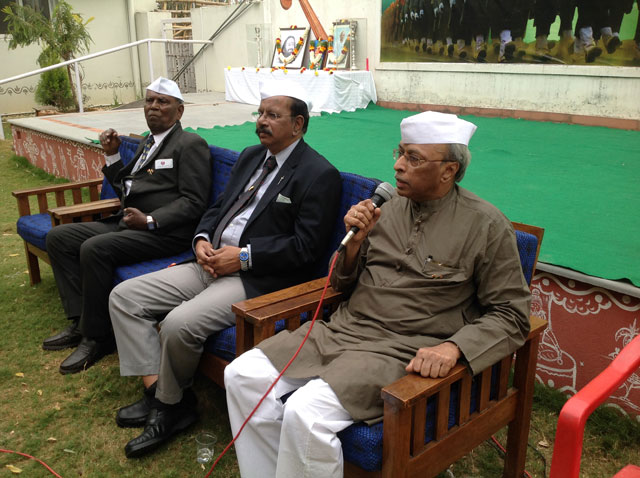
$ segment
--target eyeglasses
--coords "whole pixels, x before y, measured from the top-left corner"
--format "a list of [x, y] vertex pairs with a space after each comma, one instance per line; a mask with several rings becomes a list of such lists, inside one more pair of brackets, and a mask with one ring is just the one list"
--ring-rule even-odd
[[431, 162], [455, 162], [457, 161], [452, 159], [430, 160], [424, 159], [396, 148], [393, 151], [393, 155], [394, 161], [399, 161], [400, 157], [404, 157], [407, 161], [411, 167], [417, 167], [424, 163]]
[[255, 121], [258, 121], [263, 115], [269, 122], [274, 122], [278, 120], [283, 117], [291, 117], [294, 115], [284, 115], [272, 112], [267, 111], [263, 112], [257, 111], [252, 113], [252, 115]]

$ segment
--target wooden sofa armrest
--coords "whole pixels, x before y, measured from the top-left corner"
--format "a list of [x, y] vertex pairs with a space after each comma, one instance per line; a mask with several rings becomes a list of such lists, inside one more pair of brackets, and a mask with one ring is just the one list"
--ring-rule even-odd
[[31, 209], [29, 203], [29, 198], [33, 196], [37, 197], [39, 213], [46, 213], [49, 208], [47, 194], [55, 193], [56, 207], [66, 206], [65, 191], [71, 191], [73, 203], [75, 204], [82, 203], [82, 188], [88, 188], [90, 201], [95, 201], [99, 200], [99, 188], [103, 181], [102, 178], [90, 180], [46, 186], [35, 188], [13, 191], [12, 195], [17, 198], [19, 216], [31, 215]]
[[[275, 322], [284, 318], [287, 330], [294, 330], [300, 326], [300, 315], [306, 312], [314, 313], [318, 305], [327, 279], [325, 277], [234, 304], [232, 309], [236, 316], [236, 357], [252, 348], [263, 340], [275, 334]], [[335, 309], [339, 303], [344, 299], [344, 295], [329, 286], [326, 293], [323, 305]]]
[[74, 222], [77, 217], [83, 222], [90, 222], [96, 220], [97, 217], [104, 217], [107, 215], [119, 210], [121, 204], [119, 199], [115, 198], [111, 199], [107, 199], [53, 208], [48, 209], [52, 219], [52, 226]]
[[[400, 407], [405, 408], [413, 406], [420, 399], [431, 396], [469, 374], [465, 365], [457, 364], [447, 376], [435, 379], [422, 377], [414, 373], [405, 376], [382, 389], [382, 398], [387, 402], [395, 407]], [[531, 324], [531, 329], [527, 338], [527, 342], [540, 336], [546, 327], [547, 322], [540, 318], [533, 316], [530, 318]], [[507, 357], [511, 362], [511, 356]], [[490, 372], [491, 367], [487, 368]]]
[[[504, 476], [516, 477], [524, 467], [531, 409], [538, 346], [541, 335], [548, 323], [542, 319], [531, 316], [531, 331], [525, 343], [516, 353], [513, 385], [509, 387], [509, 377], [513, 360], [511, 355], [500, 359], [495, 390], [492, 396], [492, 366], [482, 371], [475, 401], [475, 411], [469, 410], [472, 399], [472, 377], [464, 365], [458, 363], [447, 377], [435, 379], [421, 377], [416, 374], [410, 374], [383, 388], [381, 394], [384, 401], [383, 458], [383, 476], [433, 476], [433, 470], [441, 470], [486, 439], [487, 433], [491, 434], [509, 424]], [[427, 412], [427, 400], [430, 396], [434, 398], [436, 406], [433, 440], [425, 444], [425, 427]], [[452, 385], [459, 381], [458, 401], [453, 428], [449, 428], [449, 413]]]

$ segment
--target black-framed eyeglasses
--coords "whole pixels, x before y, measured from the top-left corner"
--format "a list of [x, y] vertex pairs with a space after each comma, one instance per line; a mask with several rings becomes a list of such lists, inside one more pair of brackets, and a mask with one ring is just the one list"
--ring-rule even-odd
[[283, 117], [291, 117], [294, 115], [284, 115], [273, 112], [267, 111], [262, 112], [258, 111], [252, 113], [252, 115], [255, 121], [258, 121], [263, 115], [268, 121], [272, 122], [276, 121]]
[[452, 159], [430, 160], [424, 159], [413, 154], [408, 153], [397, 148], [393, 150], [393, 155], [394, 161], [399, 161], [400, 157], [404, 157], [407, 161], [411, 167], [417, 167], [424, 163], [431, 162], [453, 162], [457, 161]]

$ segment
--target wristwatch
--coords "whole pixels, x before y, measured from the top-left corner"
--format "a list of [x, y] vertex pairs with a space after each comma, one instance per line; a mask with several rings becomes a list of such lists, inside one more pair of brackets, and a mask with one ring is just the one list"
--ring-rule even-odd
[[146, 218], [146, 219], [148, 230], [155, 230], [156, 228], [156, 223], [154, 219], [151, 215], [147, 215]]
[[249, 259], [248, 248], [244, 247], [240, 249], [239, 257], [242, 271], [248, 271], [249, 269]]

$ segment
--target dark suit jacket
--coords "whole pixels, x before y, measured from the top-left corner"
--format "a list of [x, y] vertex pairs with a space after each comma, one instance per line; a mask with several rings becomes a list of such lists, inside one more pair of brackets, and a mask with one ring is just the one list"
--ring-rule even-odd
[[[180, 122], [177, 122], [158, 148], [148, 157], [144, 165], [135, 174], [131, 175], [132, 169], [143, 151], [144, 142], [141, 143], [134, 158], [125, 166], [119, 161], [103, 168], [103, 173], [121, 199], [122, 208], [111, 220], [117, 219], [121, 228], [126, 229], [122, 216], [124, 207], [134, 207], [149, 215], [153, 216], [158, 225], [157, 234], [167, 235], [187, 239], [191, 239], [195, 227], [207, 207], [211, 190], [212, 174], [211, 155], [206, 141], [195, 134], [183, 131]], [[124, 198], [124, 183], [125, 179], [134, 179], [129, 194]], [[164, 162], [164, 168], [160, 162], [164, 159], [171, 159]]]
[[[333, 228], [341, 197], [341, 178], [339, 173], [327, 160], [306, 144], [302, 139], [277, 173], [249, 219], [240, 239], [240, 247], [251, 245], [252, 270], [239, 272], [248, 297], [253, 297], [302, 282], [311, 278], [323, 257]], [[218, 200], [205, 214], [196, 229], [196, 234], [205, 233], [212, 237], [219, 220], [223, 217], [246, 186], [251, 176], [264, 161], [267, 149], [261, 145], [247, 148], [241, 153], [232, 171], [231, 179]], [[282, 197], [288, 198], [290, 202], [283, 201]]]

